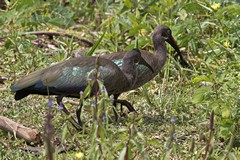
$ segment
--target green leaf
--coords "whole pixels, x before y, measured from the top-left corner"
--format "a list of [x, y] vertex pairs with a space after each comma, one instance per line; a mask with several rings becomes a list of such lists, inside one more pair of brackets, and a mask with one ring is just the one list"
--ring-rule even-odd
[[144, 99], [145, 98], [147, 102], [150, 106], [154, 106], [153, 105], [150, 98], [148, 94], [148, 90], [146, 86], [147, 85], [143, 85], [142, 89], [143, 88]]
[[234, 160], [238, 160], [239, 157], [235, 157], [237, 156], [233, 153], [231, 151], [229, 154], [229, 159]]
[[187, 12], [193, 13], [198, 12], [205, 11], [205, 10], [202, 6], [197, 3], [188, 3], [190, 4], [186, 4], [184, 8]]
[[16, 3], [16, 10], [22, 11], [21, 10], [23, 9], [30, 8], [34, 6], [35, 5], [36, 6], [40, 4], [39, 2], [41, 2], [39, 0], [33, 1], [26, 0], [22, 0], [18, 3]]
[[66, 138], [66, 134], [67, 136], [68, 130], [67, 125], [64, 125], [63, 128], [61, 141], [62, 141], [63, 143]]
[[85, 88], [84, 92], [83, 97], [86, 98], [89, 96], [90, 96], [91, 88], [91, 86], [89, 85]]
[[236, 3], [235, 4], [227, 6], [223, 8], [218, 10], [216, 14], [217, 18], [225, 18], [227, 14], [227, 17], [235, 17], [240, 15], [240, 5]]
[[129, 31], [129, 36], [133, 36], [137, 34], [141, 29], [147, 29], [146, 25], [141, 24], [136, 26], [135, 26], [130, 30]]
[[124, 147], [121, 152], [119, 156], [119, 160], [124, 160], [125, 156], [127, 153], [126, 154], [127, 150], [127, 147]]
[[135, 48], [139, 48], [138, 45], [138, 38], [136, 38], [135, 43]]
[[64, 26], [65, 25], [65, 21], [62, 20], [62, 18], [51, 18], [53, 19], [49, 19], [48, 23], [58, 26]]
[[153, 146], [159, 146], [159, 141], [155, 139], [153, 140], [148, 140], [148, 144], [152, 145]]
[[203, 75], [196, 77], [192, 80], [192, 83], [198, 83], [204, 81], [211, 82], [211, 81], [207, 76]]
[[138, 137], [145, 141], [145, 137], [144, 136], [141, 132], [137, 132]]
[[195, 91], [193, 95], [192, 103], [196, 104], [202, 102], [204, 100], [204, 96], [208, 94], [212, 89], [212, 87], [210, 86], [205, 86], [201, 87], [196, 90]]
[[115, 152], [119, 152], [125, 145], [123, 142], [122, 140], [121, 142], [115, 145], [114, 143], [114, 147], [112, 151], [114, 153]]
[[87, 56], [91, 56], [99, 45], [103, 38], [106, 32], [104, 32], [100, 38], [89, 51], [84, 54]]
[[[0, 25], [3, 25], [5, 21], [4, 18], [0, 17]], [[1, 15], [0, 14], [0, 16], [1, 16]]]
[[124, 132], [128, 130], [128, 128], [126, 127], [122, 127], [118, 129], [118, 132]]
[[186, 19], [188, 15], [186, 11], [186, 10], [183, 9], [179, 11], [178, 14], [179, 15], [181, 20], [185, 20]]
[[170, 159], [170, 155], [172, 151], [172, 148], [170, 149], [166, 152], [165, 153], [162, 159], [165, 160], [169, 160]]
[[214, 101], [209, 104], [209, 108], [213, 109], [215, 113], [216, 114], [220, 115], [222, 111], [221, 110], [220, 105], [219, 107], [219, 103], [220, 103], [222, 102]]
[[104, 142], [105, 140], [105, 134], [104, 129], [102, 125], [99, 125], [98, 128], [99, 134], [101, 138], [101, 141]]
[[199, 3], [200, 6], [207, 10], [211, 12], [214, 11], [209, 7], [208, 7], [205, 5]]
[[225, 127], [220, 127], [220, 130], [219, 135], [225, 139], [227, 139], [230, 134], [230, 132], [229, 128]]
[[222, 117], [225, 118], [229, 118], [230, 117], [230, 113], [231, 113], [229, 109], [226, 108], [222, 110]]
[[129, 0], [125, 0], [124, 5], [129, 8], [131, 8], [133, 5], [131, 1]]

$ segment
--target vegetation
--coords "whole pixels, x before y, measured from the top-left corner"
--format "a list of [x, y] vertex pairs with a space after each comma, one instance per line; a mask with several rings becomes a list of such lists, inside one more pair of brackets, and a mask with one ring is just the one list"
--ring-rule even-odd
[[[240, 159], [240, 63], [240, 20], [240, 6], [237, 2], [217, 0], [213, 1], [204, 0], [198, 1], [191, 0], [133, 1], [128, 0], [119, 1], [57, 0], [48, 1], [36, 0], [22, 0], [7, 2], [6, 9], [0, 10], [0, 56], [0, 74], [8, 77], [1, 86], [0, 101], [0, 109], [1, 115], [15, 120], [26, 126], [37, 129], [46, 136], [45, 144], [38, 147], [49, 152], [32, 153], [19, 149], [30, 146], [20, 139], [14, 140], [12, 135], [0, 130], [0, 159], [44, 159], [50, 155], [57, 159], [221, 159]], [[189, 69], [183, 68], [173, 58], [173, 49], [169, 46], [169, 53], [167, 62], [162, 70], [153, 80], [136, 90], [125, 93], [120, 97], [133, 103], [138, 113], [125, 114], [115, 123], [111, 102], [106, 93], [102, 91], [99, 96], [84, 101], [84, 109], [82, 115], [84, 126], [83, 132], [77, 132], [70, 124], [67, 116], [59, 110], [54, 98], [34, 95], [19, 101], [15, 101], [9, 87], [15, 80], [33, 71], [64, 60], [72, 56], [73, 50], [91, 49], [82, 42], [78, 43], [73, 37], [61, 36], [38, 36], [25, 33], [33, 31], [52, 31], [70, 34], [88, 40], [94, 44], [105, 33], [94, 54], [105, 54], [117, 51], [133, 49], [137, 39], [139, 49], [149, 50], [154, 53], [151, 35], [153, 28], [160, 24], [164, 24], [171, 28], [184, 56], [193, 67]], [[58, 153], [56, 147], [54, 152], [45, 145], [51, 140], [60, 147], [75, 147], [75, 149], [64, 153]], [[69, 98], [65, 98], [65, 103], [73, 115], [78, 106], [72, 104]], [[53, 125], [51, 134], [46, 127], [47, 122]], [[49, 100], [54, 104], [50, 110], [48, 106]], [[46, 120], [47, 115], [52, 115], [52, 119]]]

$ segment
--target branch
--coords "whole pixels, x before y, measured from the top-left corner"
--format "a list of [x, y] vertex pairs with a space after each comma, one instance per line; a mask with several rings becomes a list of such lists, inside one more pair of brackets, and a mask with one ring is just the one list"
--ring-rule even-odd
[[28, 128], [16, 122], [15, 122], [8, 118], [1, 116], [0, 117], [0, 129], [2, 129], [4, 131], [9, 132], [14, 135], [14, 137], [22, 138], [28, 143], [33, 142], [37, 144], [41, 144], [42, 142], [41, 138], [40, 137], [40, 132], [35, 129]]
[[[4, 81], [7, 80], [10, 76], [6, 74], [0, 74], [0, 82], [2, 85]], [[0, 66], [0, 68], [1, 68], [1, 67]]]
[[203, 159], [207, 159], [207, 158], [211, 153], [210, 152], [210, 148], [212, 144], [211, 143], [212, 137], [213, 139], [214, 129], [214, 110], [212, 110], [210, 116], [210, 124], [209, 128], [210, 132], [209, 134], [210, 134], [206, 145], [205, 154], [203, 155]]
[[46, 35], [50, 37], [53, 36], [64, 36], [75, 39], [76, 40], [79, 42], [79, 41], [86, 44], [87, 46], [88, 47], [94, 46], [93, 45], [93, 43], [87, 40], [82, 38], [78, 38], [77, 36], [66, 33], [58, 32], [41, 31], [34, 31], [32, 32], [28, 32], [21, 34], [24, 35]]
[[[19, 36], [34, 35], [45, 35], [50, 37], [51, 39], [53, 35], [54, 36], [65, 36], [71, 38], [75, 39], [73, 40], [75, 41], [79, 43], [79, 44], [84, 43], [86, 47], [92, 47], [93, 45], [93, 43], [87, 40], [71, 34], [61, 32], [57, 32], [43, 31], [34, 31], [32, 32], [28, 32], [20, 34], [19, 35]], [[0, 37], [0, 45], [3, 45], [5, 41], [6, 38], [10, 36], [11, 35], [6, 35], [8, 36]]]

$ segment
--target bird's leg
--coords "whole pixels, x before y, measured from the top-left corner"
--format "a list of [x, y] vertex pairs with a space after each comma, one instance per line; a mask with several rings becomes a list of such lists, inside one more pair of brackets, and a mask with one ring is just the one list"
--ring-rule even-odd
[[[113, 106], [114, 106], [113, 111], [115, 116], [115, 121], [117, 122], [118, 119], [118, 115], [116, 111], [117, 104], [114, 97]], [[115, 96], [114, 96], [115, 97]]]
[[[121, 112], [123, 112], [123, 106], [126, 106], [128, 108], [129, 112], [136, 112], [136, 111], [132, 105], [127, 101], [126, 100], [122, 100], [118, 99], [119, 95], [120, 94], [115, 94], [114, 97], [113, 105], [116, 109], [117, 103], [120, 103], [121, 105]], [[117, 110], [113, 109], [114, 111], [116, 122], [118, 120], [118, 116], [116, 111]]]
[[62, 101], [63, 97], [61, 96], [57, 96], [56, 100], [57, 98], [57, 104], [58, 104], [60, 108], [65, 114], [70, 115], [70, 113], [67, 109], [63, 104]]
[[80, 107], [76, 110], [76, 114], [78, 122], [79, 125], [82, 126], [81, 116], [82, 106], [83, 108], [83, 104], [84, 103], [80, 102]]
[[127, 107], [130, 113], [131, 112], [136, 112], [136, 110], [134, 108], [128, 101], [124, 100], [117, 99], [113, 101], [115, 101], [115, 103], [120, 103], [121, 105], [121, 113], [122, 111], [122, 107], [123, 105]]
[[121, 105], [121, 113], [123, 111], [122, 107], [123, 105], [127, 107], [130, 113], [131, 112], [136, 112], [136, 111], [132, 105], [127, 101], [126, 100], [122, 100], [118, 99], [118, 98], [120, 94], [115, 94], [114, 97], [114, 106], [116, 106], [116, 103], [120, 103]]
[[70, 116], [70, 117], [72, 121], [70, 121], [73, 126], [78, 130], [82, 130], [82, 125], [78, 123], [77, 122], [70, 114], [70, 113], [67, 109], [62, 102], [63, 96], [57, 96], [56, 100], [57, 98], [57, 103], [62, 111], [69, 116]]

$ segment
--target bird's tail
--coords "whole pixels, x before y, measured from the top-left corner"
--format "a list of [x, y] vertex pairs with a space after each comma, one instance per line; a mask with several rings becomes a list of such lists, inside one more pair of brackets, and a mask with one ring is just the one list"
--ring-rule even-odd
[[26, 90], [22, 89], [24, 90], [20, 90], [16, 92], [15, 97], [14, 95], [15, 100], [20, 100], [25, 97], [29, 95], [30, 93]]
[[13, 84], [10, 87], [10, 89], [14, 92], [18, 91], [31, 86], [35, 84], [41, 80], [41, 76], [44, 70], [45, 69], [41, 69], [41, 70], [36, 71], [29, 74], [21, 79], [17, 81]]

